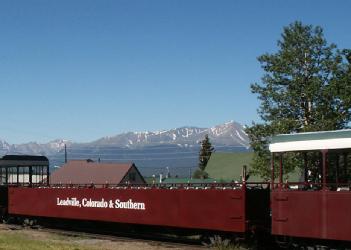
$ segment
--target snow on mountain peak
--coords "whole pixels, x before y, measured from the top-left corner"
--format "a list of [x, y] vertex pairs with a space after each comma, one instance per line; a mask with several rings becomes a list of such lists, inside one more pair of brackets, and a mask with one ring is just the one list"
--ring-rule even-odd
[[[213, 145], [226, 145], [249, 146], [249, 140], [243, 126], [233, 121], [230, 121], [210, 128], [190, 127], [192, 126], [178, 128], [167, 130], [161, 130], [153, 132], [148, 131], [144, 132], [132, 132], [124, 133], [112, 136], [107, 136], [92, 142], [85, 143], [86, 146], [112, 145], [118, 147], [126, 147], [130, 148], [137, 147], [161, 145], [169, 144], [178, 145], [187, 145], [188, 148], [198, 144], [203, 139], [205, 134], [208, 134]], [[35, 154], [50, 155], [62, 151], [65, 145], [80, 145], [68, 140], [62, 139], [58, 139], [44, 144], [34, 143], [36, 142], [15, 145], [11, 145], [0, 139], [0, 150], [4, 153], [19, 152], [27, 154]]]

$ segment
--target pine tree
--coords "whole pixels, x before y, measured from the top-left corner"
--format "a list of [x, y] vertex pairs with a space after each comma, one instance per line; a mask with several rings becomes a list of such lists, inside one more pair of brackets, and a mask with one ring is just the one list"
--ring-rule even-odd
[[[295, 22], [284, 28], [281, 38], [278, 42], [278, 52], [271, 54], [267, 53], [257, 58], [265, 72], [261, 83], [255, 83], [251, 85], [252, 93], [257, 94], [261, 104], [258, 111], [263, 123], [254, 123], [246, 131], [251, 141], [251, 146], [254, 151], [254, 157], [252, 165], [254, 172], [259, 174], [263, 177], [269, 178], [270, 154], [268, 150], [269, 137], [276, 134], [285, 133], [330, 130], [347, 128], [351, 119], [351, 82], [350, 63], [351, 55], [350, 50], [339, 51], [334, 43], [329, 45], [324, 37], [322, 28], [318, 26], [304, 25], [300, 22]], [[287, 171], [291, 171], [294, 165], [292, 163]], [[288, 161], [294, 161], [293, 156]]]
[[198, 168], [194, 173], [193, 177], [196, 178], [201, 178], [205, 179], [208, 178], [208, 174], [205, 170], [205, 169], [213, 151], [214, 151], [214, 149], [207, 134], [206, 133], [204, 140], [201, 141], [201, 146], [199, 154], [199, 163]]

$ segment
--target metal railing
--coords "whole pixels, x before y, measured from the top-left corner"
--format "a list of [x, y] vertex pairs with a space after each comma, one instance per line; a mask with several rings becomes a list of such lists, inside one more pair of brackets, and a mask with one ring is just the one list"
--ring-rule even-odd
[[105, 184], [97, 183], [78, 184], [70, 183], [69, 184], [63, 183], [56, 183], [48, 185], [40, 183], [36, 183], [31, 185], [12, 184], [7, 186], [12, 187], [24, 187], [47, 188], [87, 188], [120, 189], [187, 189], [185, 190], [194, 189], [245, 189], [266, 189], [270, 187], [270, 182], [226, 182], [224, 183], [167, 183], [145, 184], [130, 184], [126, 183], [122, 184], [117, 184], [103, 183]]
[[274, 183], [274, 189], [294, 190], [305, 191], [317, 191], [321, 190], [336, 191], [350, 191], [351, 189], [351, 182], [346, 182], [330, 183], [326, 183], [325, 188], [323, 188], [323, 183], [309, 182], [287, 182], [283, 183]]

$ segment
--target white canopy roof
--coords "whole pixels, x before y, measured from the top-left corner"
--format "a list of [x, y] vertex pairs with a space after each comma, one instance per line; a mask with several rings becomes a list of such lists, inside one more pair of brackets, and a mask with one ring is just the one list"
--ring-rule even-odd
[[351, 148], [351, 130], [346, 130], [327, 131], [313, 132], [304, 133], [288, 134], [283, 134], [272, 137], [271, 143], [269, 146], [269, 150], [272, 152], [278, 152], [301, 151], [307, 151], [329, 149], [342, 149]]

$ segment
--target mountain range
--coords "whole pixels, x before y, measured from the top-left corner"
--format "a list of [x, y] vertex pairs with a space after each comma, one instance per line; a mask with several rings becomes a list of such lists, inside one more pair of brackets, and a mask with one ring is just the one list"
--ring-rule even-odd
[[104, 137], [91, 142], [83, 143], [76, 143], [72, 141], [60, 139], [42, 144], [36, 142], [32, 142], [20, 144], [10, 144], [0, 139], [0, 154], [27, 154], [44, 155], [48, 157], [53, 167], [55, 165], [60, 166], [64, 163], [65, 157], [64, 149], [66, 144], [68, 159], [90, 159], [104, 161], [124, 162], [129, 161], [135, 162], [141, 172], [148, 175], [157, 172], [162, 172], [166, 166], [181, 175], [185, 175], [190, 171], [196, 167], [200, 141], [208, 134], [211, 142], [217, 151], [246, 151], [249, 147], [249, 141], [242, 125], [233, 121], [209, 128], [188, 127], [184, 127], [167, 130], [150, 132], [132, 132], [122, 133], [117, 135]]
[[47, 155], [51, 155], [62, 151], [65, 145], [71, 148], [109, 146], [133, 149], [152, 146], [163, 145], [176, 145], [180, 147], [190, 147], [198, 145], [207, 133], [213, 145], [224, 146], [249, 147], [249, 143], [248, 138], [244, 130], [243, 126], [238, 123], [232, 121], [227, 123], [208, 128], [188, 127], [184, 127], [161, 131], [149, 132], [129, 132], [111, 136], [104, 137], [94, 141], [86, 143], [75, 143], [69, 140], [59, 139], [46, 143], [42, 144], [35, 142], [31, 142], [20, 144], [10, 144], [3, 140], [0, 140], [0, 154], [24, 154]]
[[93, 145], [112, 145], [121, 147], [136, 148], [134, 147], [152, 146], [166, 144], [172, 144], [182, 146], [198, 144], [207, 133], [213, 144], [222, 145], [239, 146], [248, 147], [248, 138], [241, 125], [238, 123], [232, 121], [227, 123], [210, 128], [184, 127], [168, 130], [152, 132], [132, 132], [120, 134], [115, 136], [102, 138], [91, 143]]

